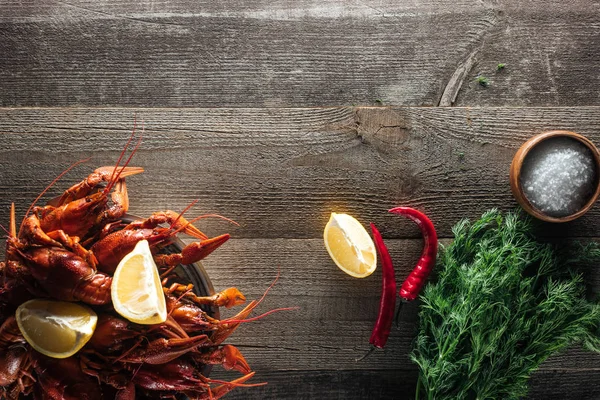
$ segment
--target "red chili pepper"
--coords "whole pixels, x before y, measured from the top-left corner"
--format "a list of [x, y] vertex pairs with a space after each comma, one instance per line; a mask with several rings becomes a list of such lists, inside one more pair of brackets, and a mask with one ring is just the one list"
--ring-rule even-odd
[[419, 211], [409, 207], [397, 207], [388, 211], [406, 217], [417, 223], [422, 233], [424, 241], [424, 247], [421, 256], [414, 269], [403, 283], [398, 295], [406, 301], [410, 301], [416, 299], [424, 285], [434, 266], [436, 261], [438, 241], [436, 232], [433, 223], [426, 215]]
[[396, 285], [394, 269], [390, 255], [386, 246], [380, 234], [375, 225], [371, 223], [371, 228], [376, 248], [381, 260], [383, 280], [382, 281], [382, 292], [378, 317], [371, 335], [370, 342], [374, 347], [383, 348], [387, 341], [393, 321], [396, 302]]

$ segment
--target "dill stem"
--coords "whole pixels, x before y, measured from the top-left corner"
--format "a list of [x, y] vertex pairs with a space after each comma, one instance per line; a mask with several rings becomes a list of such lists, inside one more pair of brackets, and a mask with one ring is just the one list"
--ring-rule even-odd
[[434, 394], [433, 390], [429, 390], [428, 393], [428, 400], [434, 400]]

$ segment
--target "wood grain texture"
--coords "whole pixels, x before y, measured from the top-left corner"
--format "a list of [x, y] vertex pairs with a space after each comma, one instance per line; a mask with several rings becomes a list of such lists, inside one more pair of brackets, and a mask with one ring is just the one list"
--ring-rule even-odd
[[[414, 399], [415, 386], [417, 379], [416, 371], [393, 370], [359, 371], [329, 370], [331, 371], [306, 371], [299, 374], [293, 371], [269, 372], [253, 379], [256, 383], [260, 380], [268, 382], [266, 386], [255, 388], [240, 388], [226, 396], [227, 400], [268, 399], [291, 399], [298, 400], [321, 399], [347, 399], [351, 398], [377, 400], [405, 400]], [[220, 376], [217, 372], [216, 376]]]
[[[418, 302], [407, 304], [402, 311], [400, 328], [392, 333], [385, 351], [377, 352], [358, 364], [354, 359], [369, 349], [368, 341], [378, 308], [381, 277], [380, 270], [362, 281], [348, 277], [332, 263], [322, 244], [322, 230], [331, 211], [351, 212], [364, 223], [373, 221], [379, 226], [390, 249], [399, 278], [406, 276], [420, 254], [422, 242], [417, 229], [409, 222], [385, 213], [391, 206], [405, 204], [422, 208], [433, 218], [447, 244], [451, 226], [462, 217], [476, 218], [493, 205], [507, 211], [515, 206], [508, 183], [508, 167], [513, 154], [523, 141], [542, 130], [563, 128], [579, 132], [598, 143], [600, 139], [600, 107], [520, 108], [350, 108], [252, 109], [0, 108], [0, 222], [7, 221], [10, 201], [16, 201], [20, 216], [44, 186], [73, 161], [93, 156], [87, 166], [79, 166], [47, 194], [53, 196], [97, 166], [114, 163], [130, 131], [135, 114], [144, 124], [143, 143], [132, 164], [145, 167], [146, 173], [128, 179], [132, 213], [143, 215], [165, 208], [182, 209], [196, 197], [201, 202], [191, 213], [221, 212], [243, 224], [239, 229], [218, 220], [199, 223], [211, 235], [230, 231], [234, 238], [203, 262], [217, 290], [236, 285], [251, 299], [260, 297], [281, 269], [281, 277], [256, 313], [278, 307], [299, 306], [300, 310], [278, 313], [240, 327], [227, 342], [238, 345], [257, 374], [255, 381], [270, 381], [266, 387], [234, 391], [229, 398], [257, 400], [267, 398], [412, 399], [417, 372], [409, 357], [417, 322]], [[599, 390], [586, 379], [595, 379], [600, 366], [600, 357], [576, 347], [548, 360], [534, 377], [530, 399], [594, 399]], [[541, 232], [558, 239], [577, 236], [598, 237], [598, 212], [595, 208], [580, 220], [558, 227], [540, 225]], [[600, 290], [600, 272], [591, 270], [587, 279], [593, 292]], [[214, 377], [232, 376], [217, 370]], [[223, 310], [223, 316], [232, 315], [234, 310]]]
[[[256, 374], [255, 381], [268, 381], [268, 385], [262, 388], [242, 389], [232, 392], [230, 399], [245, 399], [290, 398], [297, 399], [413, 399], [417, 370], [408, 357], [411, 350], [417, 322], [418, 302], [406, 304], [400, 315], [400, 327], [392, 331], [385, 351], [378, 351], [359, 363], [354, 360], [368, 350], [368, 341], [378, 306], [381, 274], [379, 269], [371, 276], [362, 280], [350, 278], [337, 269], [325, 251], [321, 239], [233, 239], [203, 262], [217, 289], [227, 287], [234, 279], [236, 284], [250, 299], [259, 297], [277, 268], [281, 268], [281, 277], [258, 312], [281, 306], [299, 305], [301, 310], [272, 315], [267, 319], [243, 325], [227, 342], [239, 346]], [[598, 399], [600, 388], [595, 384], [600, 368], [600, 355], [574, 347], [547, 360], [533, 376], [529, 400]], [[399, 278], [406, 276], [421, 250], [421, 240], [386, 240]], [[593, 277], [586, 280], [599, 290], [599, 271], [594, 271]], [[225, 378], [233, 376], [216, 368], [214, 377]]]
[[[37, 108], [0, 109], [0, 221], [7, 221], [10, 202], [16, 202], [18, 212], [23, 213], [40, 191], [72, 162], [92, 156], [91, 162], [78, 167], [51, 190], [49, 196], [54, 196], [98, 166], [114, 164], [129, 134], [135, 114], [145, 125], [143, 144], [131, 163], [146, 168], [146, 173], [128, 179], [132, 209], [143, 217], [158, 209], [182, 210], [194, 199], [201, 200], [191, 214], [218, 212], [234, 219], [242, 226], [231, 230], [236, 237], [289, 238], [320, 238], [331, 211], [352, 213], [363, 223], [375, 222], [387, 238], [419, 238], [419, 231], [411, 222], [388, 214], [386, 210], [394, 206], [405, 205], [421, 208], [430, 215], [442, 237], [451, 237], [451, 226], [463, 217], [476, 218], [492, 207], [510, 211], [516, 207], [508, 182], [509, 166], [516, 149], [533, 134], [552, 129], [573, 130], [600, 144], [600, 107], [563, 108], [324, 108], [302, 109], [43, 109]], [[589, 213], [572, 223], [540, 226], [545, 236], [598, 236], [597, 223], [600, 210], [596, 205]], [[210, 233], [225, 229], [222, 221], [206, 221], [200, 225]]]
[[[37, 106], [258, 107], [368, 105], [459, 105], [484, 106], [599, 105], [598, 72], [600, 33], [598, 26], [600, 3], [586, 0], [558, 1], [433, 0], [421, 2], [330, 0], [223, 2], [183, 0], [170, 2], [144, 1], [54, 1], [41, 2], [0, 2], [0, 106]], [[492, 84], [486, 89], [475, 82], [478, 75], [487, 76]], [[497, 63], [506, 63], [506, 69], [497, 72]]]
[[[321, 239], [233, 239], [202, 262], [217, 291], [232, 285], [232, 281], [250, 299], [259, 298], [281, 268], [281, 277], [257, 313], [276, 307], [299, 306], [300, 310], [276, 314], [263, 321], [259, 321], [241, 326], [229, 343], [242, 346], [247, 359], [257, 371], [284, 370], [343, 370], [413, 369], [408, 357], [417, 327], [418, 302], [406, 303], [403, 308], [399, 328], [392, 330], [386, 351], [376, 352], [361, 362], [355, 363], [356, 356], [369, 350], [368, 342], [378, 309], [382, 278], [380, 268], [365, 279], [355, 279], [346, 275], [336, 267], [325, 250]], [[406, 277], [418, 259], [423, 241], [414, 239], [397, 240], [385, 238], [399, 281]], [[551, 370], [600, 368], [600, 355], [575, 347], [545, 362], [542, 368]], [[600, 271], [592, 270], [586, 280], [592, 292], [600, 293]], [[231, 315], [233, 310], [223, 310], [223, 315]]]
[[[259, 376], [269, 384], [261, 388], [238, 389], [227, 396], [227, 400], [266, 399], [347, 399], [351, 398], [364, 399], [414, 400], [414, 388], [417, 378], [415, 371], [395, 370], [386, 369], [377, 371], [310, 371], [299, 374], [294, 371], [272, 372]], [[528, 400], [564, 400], [568, 399], [589, 400], [597, 400], [600, 396], [600, 390], [595, 383], [600, 377], [599, 371], [540, 371], [533, 376]]]

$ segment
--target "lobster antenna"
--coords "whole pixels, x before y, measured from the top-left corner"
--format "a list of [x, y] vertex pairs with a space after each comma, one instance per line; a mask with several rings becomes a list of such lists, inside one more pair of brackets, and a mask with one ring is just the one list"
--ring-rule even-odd
[[[176, 298], [175, 302], [177, 303], [181, 302], [180, 301], [185, 295], [193, 290], [193, 288], [192, 288], [183, 292], [180, 296]], [[176, 307], [173, 307], [169, 312], [167, 315], [170, 316], [176, 309]]]
[[[164, 279], [163, 280], [167, 278], [170, 274], [177, 266], [178, 265], [174, 265], [172, 266], [171, 266], [163, 272], [160, 274], [160, 278]], [[162, 285], [164, 286], [166, 283]]]
[[[207, 218], [217, 218], [222, 219], [231, 223], [237, 226], [241, 226], [238, 223], [230, 219], [220, 215], [216, 214], [206, 214], [194, 218], [184, 225], [173, 232], [173, 234], [179, 233], [180, 232], [185, 229], [190, 225], [199, 220]], [[173, 223], [170, 228], [171, 230], [173, 225]], [[208, 237], [205, 238], [208, 239]]]
[[132, 377], [130, 381], [131, 383], [135, 377], [140, 370], [144, 364], [142, 362], [136, 369], [134, 373], [133, 372]]
[[136, 343], [129, 349], [127, 350], [116, 359], [112, 362], [113, 364], [119, 361], [124, 358], [135, 349], [139, 346], [140, 346], [144, 339], [144, 337], [140, 337]]
[[217, 218], [231, 223], [239, 227], [241, 225], [235, 221], [231, 219], [218, 214], [206, 214], [195, 218], [193, 221], [194, 221], [206, 218]]
[[11, 233], [1, 224], [0, 223], [0, 228], [6, 232], [10, 237], [11, 235]]
[[268, 311], [260, 315], [253, 317], [245, 319], [238, 319], [240, 320], [233, 319], [231, 320], [227, 319], [220, 321], [227, 324], [234, 323], [243, 323], [255, 321], [274, 313], [282, 311], [287, 311], [298, 310], [301, 308], [298, 306], [293, 306], [295, 307], [290, 307], [278, 308]]
[[[247, 319], [234, 319], [228, 320], [230, 319], [221, 320], [222, 323], [237, 323], [248, 322], [256, 320], [266, 316], [274, 312], [281, 311], [285, 311], [290, 310], [299, 309], [299, 307], [290, 307], [286, 308], [280, 308], [273, 310], [267, 312], [256, 317], [251, 318]], [[256, 300], [252, 310], [253, 310], [264, 300], [268, 293], [272, 288], [278, 280], [280, 276], [280, 268], [278, 268], [278, 272], [275, 279], [265, 291], [261, 298], [257, 302]]]
[[15, 206], [13, 201], [11, 204], [10, 215], [10, 219], [9, 226], [10, 230], [9, 235], [12, 237], [16, 237], [17, 233], [16, 232], [16, 219]]
[[188, 206], [186, 206], [183, 210], [178, 216], [171, 224], [169, 228], [170, 229], [172, 229], [183, 215], [184, 214], [192, 207], [196, 204], [198, 203], [199, 199], [195, 199], [197, 200], [193, 200]]
[[105, 191], [107, 193], [112, 189], [120, 177], [121, 174], [127, 166], [131, 160], [133, 156], [141, 144], [142, 140], [142, 136], [140, 136], [138, 141], [132, 152], [123, 166], [119, 171], [117, 175], [114, 177], [114, 181], [110, 182]]
[[114, 169], [109, 180], [109, 182], [111, 182], [118, 167], [126, 151], [134, 137], [137, 126], [137, 116], [138, 115], [134, 114], [134, 122], [132, 132], [129, 138], [129, 139], [121, 152]]
[[74, 163], [57, 176], [38, 196], [33, 202], [28, 209], [21, 224], [19, 229], [21, 229], [23, 225], [25, 219], [31, 211], [37, 202], [53, 185], [57, 183], [59, 179], [71, 170], [76, 166], [82, 163], [89, 161], [91, 157], [85, 158]]
[[[118, 163], [113, 171], [113, 175], [107, 186], [104, 191], [105, 194], [109, 193], [114, 186], [118, 180], [121, 174], [127, 166], [141, 144], [142, 140], [142, 135], [140, 134], [138, 141], [128, 158], [121, 169], [119, 171], [115, 177], [114, 173], [118, 167]], [[129, 145], [129, 143], [133, 137], [133, 133], [128, 142], [122, 153], [122, 156]], [[144, 129], [142, 124], [142, 134], [143, 130]]]
[[210, 383], [214, 383], [226, 385], [231, 385], [235, 387], [245, 387], [243, 388], [255, 387], [264, 386], [268, 384], [267, 382], [263, 382], [250, 384], [244, 383], [238, 383], [227, 381], [216, 379], [209, 378]]
[[270, 290], [271, 290], [278, 280], [280, 276], [280, 268], [278, 268], [277, 276], [267, 289], [265, 291], [262, 297], [259, 299], [257, 304], [255, 305], [257, 306], [264, 300]]

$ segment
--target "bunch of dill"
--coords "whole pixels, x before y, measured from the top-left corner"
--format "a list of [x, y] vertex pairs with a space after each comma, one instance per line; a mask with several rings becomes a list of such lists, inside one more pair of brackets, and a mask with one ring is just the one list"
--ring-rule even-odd
[[561, 249], [536, 241], [531, 234], [530, 220], [519, 213], [511, 213], [504, 216], [496, 210], [490, 210], [474, 223], [463, 220], [452, 229], [456, 240], [446, 248], [442, 249], [438, 257], [437, 278], [427, 286], [422, 296], [419, 331], [411, 357], [420, 369], [416, 399], [440, 400], [445, 399], [518, 399], [526, 395], [529, 376], [550, 356], [575, 343], [582, 343], [590, 350], [600, 352], [598, 329], [600, 325], [600, 305], [586, 300], [584, 283], [581, 274], [574, 270], [579, 263], [600, 260], [600, 249], [594, 244], [585, 246], [572, 244]]

